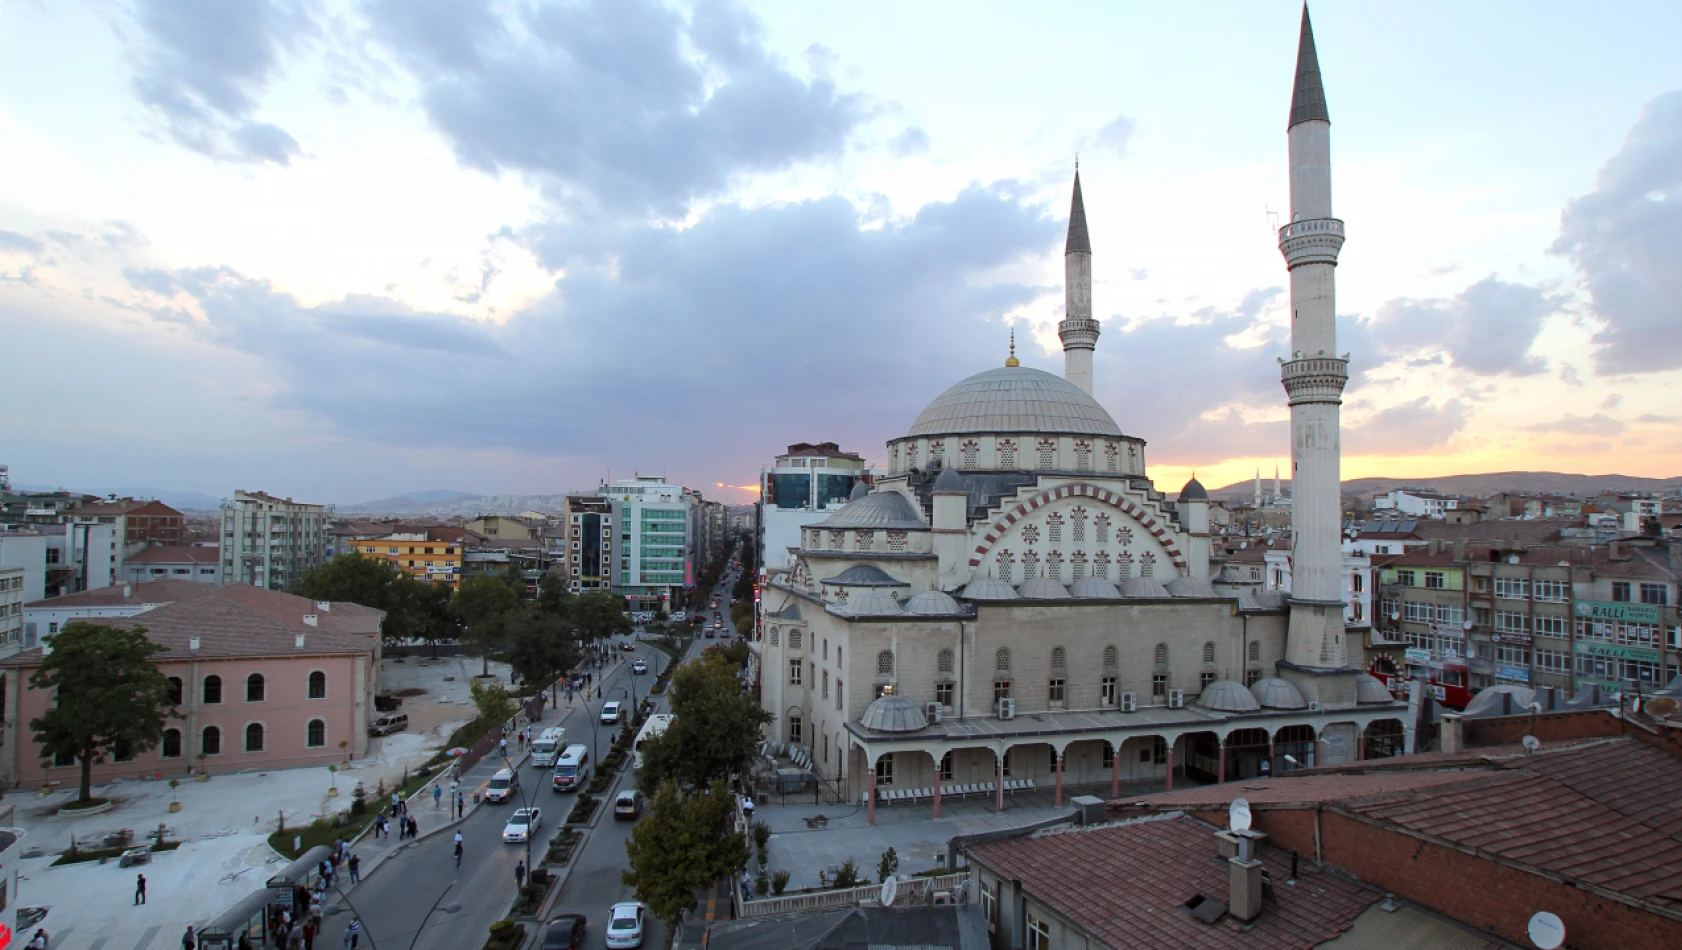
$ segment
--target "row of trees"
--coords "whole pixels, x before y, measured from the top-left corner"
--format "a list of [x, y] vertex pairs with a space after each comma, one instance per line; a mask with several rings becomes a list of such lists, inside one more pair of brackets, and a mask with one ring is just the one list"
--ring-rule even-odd
[[730, 829], [734, 805], [728, 780], [748, 768], [763, 727], [772, 719], [740, 685], [739, 674], [748, 649], [741, 643], [729, 648], [712, 649], [674, 671], [670, 692], [673, 721], [664, 733], [643, 743], [636, 785], [650, 800], [650, 812], [636, 827], [626, 845], [630, 868], [623, 877], [652, 912], [674, 930], [681, 915], [696, 905], [696, 891], [745, 867], [751, 851], [744, 829]]

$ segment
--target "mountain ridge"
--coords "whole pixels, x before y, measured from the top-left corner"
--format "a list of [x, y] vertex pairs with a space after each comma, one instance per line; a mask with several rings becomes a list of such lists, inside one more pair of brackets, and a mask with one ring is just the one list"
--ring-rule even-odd
[[[1534, 471], [1513, 471], [1428, 477], [1372, 477], [1349, 479], [1342, 482], [1342, 494], [1368, 496], [1385, 493], [1398, 488], [1415, 488], [1457, 495], [1486, 496], [1505, 491], [1531, 492], [1583, 496], [1591, 496], [1603, 491], [1660, 491], [1682, 488], [1682, 477], [1654, 478], [1616, 474], [1591, 475]], [[1209, 491], [1211, 496], [1231, 500], [1242, 500], [1252, 497], [1254, 480], [1247, 480]], [[1262, 477], [1263, 494], [1272, 494], [1272, 478]], [[1288, 489], [1292, 482], [1285, 478], [1280, 485]]]

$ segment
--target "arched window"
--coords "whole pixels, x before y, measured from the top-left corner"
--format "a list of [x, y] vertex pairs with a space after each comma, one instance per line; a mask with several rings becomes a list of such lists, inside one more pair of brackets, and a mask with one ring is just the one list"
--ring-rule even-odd
[[183, 701], [183, 682], [181, 678], [172, 676], [168, 678], [168, 700], [171, 704], [180, 705]]
[[245, 730], [245, 752], [260, 752], [264, 750], [264, 727], [258, 723], [250, 723]]
[[995, 669], [999, 672], [1008, 672], [1010, 669], [1010, 651], [1004, 647], [996, 651], [995, 660]]
[[175, 728], [170, 728], [163, 731], [160, 756], [164, 758], [180, 758], [182, 754], [182, 736], [180, 730]]
[[1212, 642], [1205, 642], [1203, 649], [1203, 663], [1208, 664], [1214, 664], [1216, 655], [1215, 646]]
[[772, 627], [770, 631], [770, 642], [771, 646], [779, 646], [780, 642], [780, 628]]
[[892, 652], [888, 650], [883, 650], [878, 653], [877, 664], [877, 674], [884, 676], [893, 674], [894, 668], [894, 656]]
[[201, 750], [206, 756], [219, 755], [221, 751], [221, 736], [220, 729], [215, 725], [204, 727], [201, 736]]
[[1363, 587], [1362, 575], [1357, 572], [1352, 574], [1352, 590], [1358, 593], [1362, 591]]
[[1155, 648], [1154, 660], [1157, 667], [1165, 667], [1168, 662], [1168, 649], [1166, 644], [1159, 643]]
[[1260, 662], [1260, 646], [1259, 641], [1253, 641], [1249, 644], [1248, 651], [1249, 662]]
[[325, 699], [327, 695], [327, 677], [323, 671], [313, 671], [308, 676], [307, 693], [308, 699]]
[[204, 677], [202, 688], [202, 703], [207, 704], [220, 704], [222, 700], [222, 679], [215, 674]]
[[954, 670], [954, 656], [953, 651], [948, 649], [939, 651], [937, 662], [937, 672], [951, 674]]
[[1053, 671], [1062, 672], [1066, 670], [1066, 651], [1064, 647], [1059, 646], [1054, 648], [1051, 653], [1051, 664]]
[[1104, 670], [1116, 670], [1118, 667], [1118, 651], [1116, 647], [1112, 645], [1105, 647], [1103, 655]]
[[253, 673], [248, 676], [246, 683], [246, 702], [263, 702], [265, 698], [265, 680], [263, 674]]
[[326, 725], [323, 719], [311, 719], [307, 725], [306, 732], [306, 745], [310, 748], [321, 748], [326, 746]]

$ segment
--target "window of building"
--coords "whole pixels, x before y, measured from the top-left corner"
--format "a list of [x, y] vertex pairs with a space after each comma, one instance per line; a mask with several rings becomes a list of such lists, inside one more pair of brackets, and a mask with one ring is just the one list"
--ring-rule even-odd
[[1417, 575], [1415, 571], [1411, 570], [1397, 570], [1396, 575], [1396, 583], [1401, 586], [1406, 587], [1412, 587], [1417, 586]]
[[797, 650], [802, 648], [802, 631], [795, 629], [791, 629], [788, 634], [789, 648]]
[[877, 663], [877, 674], [880, 676], [891, 676], [894, 671], [894, 656], [892, 651], [886, 650], [878, 652]]
[[1535, 633], [1544, 635], [1567, 636], [1567, 618], [1559, 615], [1536, 615], [1535, 620]]
[[798, 686], [802, 684], [802, 662], [798, 659], [791, 659], [789, 662], [789, 685]]
[[222, 700], [222, 679], [217, 675], [213, 674], [205, 677], [202, 684], [202, 704], [220, 704]]
[[310, 748], [321, 748], [326, 746], [326, 723], [320, 719], [311, 719], [307, 725], [306, 730], [306, 746]]
[[892, 785], [894, 781], [894, 753], [886, 753], [876, 760], [875, 768], [876, 782], [878, 786]]
[[326, 674], [321, 671], [313, 671], [308, 675], [307, 690], [308, 699], [325, 699], [327, 695], [327, 681]]
[[1206, 689], [1215, 681], [1216, 673], [1210, 670], [1205, 670], [1200, 673], [1200, 691]]
[[1059, 646], [1053, 648], [1051, 655], [1051, 667], [1054, 672], [1062, 672], [1066, 670], [1066, 651], [1064, 647]]
[[993, 697], [995, 704], [1000, 700], [1011, 697], [1011, 681], [1007, 679], [996, 679], [993, 684]]
[[264, 750], [264, 727], [258, 723], [252, 723], [245, 728], [245, 752], [260, 752]]
[[246, 683], [246, 702], [251, 703], [264, 702], [266, 693], [266, 684], [264, 676], [258, 673], [253, 673], [248, 676]]
[[1008, 672], [1010, 669], [1010, 651], [1006, 648], [1001, 648], [996, 651], [995, 658], [995, 668], [996, 672]]
[[950, 782], [953, 778], [952, 754], [948, 752], [941, 757], [938, 768], [939, 779], [943, 782]]
[[1534, 584], [1534, 596], [1536, 600], [1561, 603], [1568, 601], [1570, 597], [1570, 589], [1567, 582], [1559, 580], [1536, 580]]
[[1113, 644], [1105, 647], [1103, 654], [1103, 668], [1107, 671], [1118, 669], [1118, 650]]
[[1357, 572], [1351, 575], [1351, 590], [1358, 593], [1363, 590], [1363, 581], [1361, 573]]
[[1152, 675], [1152, 696], [1159, 699], [1166, 697], [1167, 693], [1167, 684], [1168, 678], [1166, 674], [1161, 673], [1157, 673]]
[[940, 705], [950, 708], [954, 705], [954, 699], [955, 689], [954, 684], [948, 682], [943, 683], [937, 683], [935, 686], [935, 699]]
[[1428, 589], [1444, 589], [1445, 585], [1445, 576], [1443, 572], [1439, 571], [1425, 571], [1425, 587]]
[[1215, 646], [1212, 642], [1205, 642], [1202, 653], [1202, 662], [1206, 664], [1214, 664], [1216, 652]]
[[840, 711], [843, 707], [844, 687], [841, 680], [838, 677], [836, 681], [835, 706], [836, 710]]
[[1565, 651], [1551, 650], [1539, 648], [1535, 650], [1536, 663], [1538, 671], [1564, 674], [1570, 672], [1569, 654]]
[[1119, 705], [1119, 700], [1116, 676], [1103, 676], [1101, 680], [1101, 694], [1100, 699], [1101, 705], [1107, 708], [1112, 708]]
[[1661, 583], [1640, 583], [1640, 602], [1644, 604], [1659, 605], [1668, 605], [1668, 586]]
[[1495, 644], [1495, 663], [1505, 666], [1522, 667], [1528, 668], [1530, 664], [1530, 651], [1528, 647], [1508, 644]]
[[1260, 662], [1260, 645], [1259, 641], [1251, 641], [1248, 646], [1248, 660], [1251, 662]]
[[1003, 755], [1002, 762], [1002, 773], [1004, 777], [1008, 778], [1012, 777], [1013, 769], [1013, 755], [1012, 750], [1006, 750]]
[[1158, 667], [1166, 666], [1168, 662], [1168, 649], [1166, 644], [1159, 643], [1155, 648], [1154, 655], [1154, 662]]
[[842, 648], [837, 644], [836, 651], [836, 664], [839, 668], [844, 665], [842, 661]]
[[954, 656], [953, 651], [946, 649], [939, 651], [937, 662], [937, 671], [941, 673], [951, 674], [954, 670]]
[[213, 725], [204, 727], [201, 734], [201, 752], [207, 756], [221, 755], [221, 733], [219, 728]]
[[1628, 582], [1618, 582], [1614, 581], [1611, 586], [1612, 590], [1612, 600], [1616, 602], [1630, 602], [1632, 598], [1631, 595], [1631, 584]]
[[1494, 614], [1494, 628], [1495, 632], [1512, 633], [1523, 633], [1528, 631], [1528, 617], [1524, 612], [1496, 610]]
[[1027, 922], [1026, 931], [1026, 950], [1051, 950], [1050, 927], [1048, 922], [1036, 916], [1032, 911], [1028, 911], [1026, 917]]
[[169, 728], [164, 730], [162, 738], [160, 756], [164, 758], [180, 758], [182, 754], [182, 735], [180, 730], [175, 728]]
[[1048, 682], [1048, 701], [1054, 707], [1060, 707], [1065, 703], [1066, 687], [1066, 679], [1060, 678], [1054, 678]]
[[828, 699], [830, 694], [829, 685], [829, 673], [826, 669], [822, 674], [821, 691], [822, 698]]
[[180, 705], [183, 701], [183, 681], [178, 677], [172, 676], [168, 678], [168, 701], [174, 705]]
[[996, 932], [998, 916], [997, 884], [988, 882], [984, 880], [980, 889], [981, 903], [984, 916], [989, 932]]
[[1512, 599], [1529, 599], [1529, 582], [1527, 578], [1509, 577], [1495, 577], [1494, 582], [1494, 592], [1497, 597]]
[[800, 745], [803, 741], [803, 719], [799, 716], [789, 716], [789, 742]]

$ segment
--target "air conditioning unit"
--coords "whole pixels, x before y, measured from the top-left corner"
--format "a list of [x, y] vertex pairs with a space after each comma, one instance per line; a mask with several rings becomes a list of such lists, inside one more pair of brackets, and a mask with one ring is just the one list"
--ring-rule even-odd
[[1168, 706], [1171, 708], [1183, 708], [1185, 704], [1185, 697], [1184, 690], [1176, 688], [1168, 690]]
[[1132, 692], [1126, 692], [1121, 694], [1120, 701], [1120, 711], [1127, 713], [1132, 713], [1137, 711], [1137, 694]]
[[1308, 704], [1307, 711], [1311, 713], [1316, 713], [1321, 711], [1321, 704], [1317, 701], [1310, 701]]
[[997, 703], [997, 717], [1002, 720], [1010, 720], [1014, 718], [1015, 712], [1015, 704], [1013, 698], [1001, 698]]
[[927, 702], [925, 705], [925, 715], [928, 722], [933, 723], [938, 723], [942, 721], [943, 705], [939, 702]]

